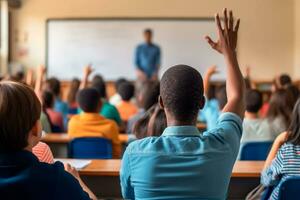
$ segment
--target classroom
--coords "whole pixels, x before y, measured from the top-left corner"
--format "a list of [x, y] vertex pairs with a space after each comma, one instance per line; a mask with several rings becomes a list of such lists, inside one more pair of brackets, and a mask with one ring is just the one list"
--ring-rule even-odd
[[15, 200], [122, 200], [300, 200], [300, 180], [300, 0], [151, 0], [0, 0], [0, 199]]

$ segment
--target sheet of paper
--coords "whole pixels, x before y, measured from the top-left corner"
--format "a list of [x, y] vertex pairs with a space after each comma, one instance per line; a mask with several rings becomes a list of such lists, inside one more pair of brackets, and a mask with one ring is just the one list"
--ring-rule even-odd
[[87, 166], [91, 163], [91, 160], [77, 159], [55, 159], [55, 161], [59, 161], [63, 163], [68, 163], [72, 166], [77, 169], [77, 170], [82, 169]]

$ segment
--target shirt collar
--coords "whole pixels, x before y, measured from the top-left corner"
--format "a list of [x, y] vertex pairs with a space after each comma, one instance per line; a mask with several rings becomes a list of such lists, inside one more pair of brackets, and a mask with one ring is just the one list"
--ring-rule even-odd
[[30, 151], [22, 150], [23, 151], [13, 152], [1, 152], [0, 155], [0, 166], [6, 166], [10, 165], [23, 166], [33, 165], [38, 162], [39, 162], [37, 157], [31, 152]]
[[200, 136], [201, 134], [197, 127], [195, 126], [170, 126], [166, 128], [163, 133], [162, 136]]
[[88, 113], [84, 112], [80, 114], [80, 118], [83, 119], [88, 119], [86, 120], [93, 119], [97, 119], [101, 120], [105, 118], [98, 113]]

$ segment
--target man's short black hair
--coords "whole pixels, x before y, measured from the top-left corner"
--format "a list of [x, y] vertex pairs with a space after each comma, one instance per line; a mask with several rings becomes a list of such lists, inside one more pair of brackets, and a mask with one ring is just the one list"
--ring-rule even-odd
[[150, 34], [151, 36], [153, 32], [152, 29], [148, 28], [144, 30], [145, 35], [146, 34]]
[[292, 84], [292, 80], [290, 76], [287, 74], [281, 74], [279, 78], [280, 85], [283, 87], [288, 85], [291, 84]]
[[203, 94], [203, 81], [201, 76], [199, 72], [195, 69], [189, 66], [185, 65], [176, 65], [167, 70], [164, 74], [161, 80], [160, 87], [160, 93], [165, 109], [173, 115], [175, 119], [181, 122], [191, 122], [196, 119], [201, 105], [201, 101], [204, 99]]
[[262, 93], [257, 90], [253, 89], [248, 89], [246, 93], [246, 111], [252, 113], [257, 113], [261, 109], [263, 102], [263, 100]]
[[134, 96], [135, 90], [135, 89], [134, 85], [130, 82], [126, 81], [126, 82], [121, 83], [118, 89], [118, 92], [121, 97], [123, 101], [130, 101], [130, 99]]
[[54, 98], [55, 98], [53, 93], [49, 91], [44, 91], [42, 94], [42, 99], [44, 108], [52, 108], [54, 104]]
[[81, 109], [85, 112], [90, 113], [94, 113], [98, 112], [98, 108], [100, 101], [100, 95], [98, 91], [94, 88], [88, 88], [80, 90], [77, 96], [77, 100]]
[[118, 90], [118, 86], [119, 88], [120, 84], [127, 81], [125, 78], [120, 78], [118, 79], [117, 79], [115, 83], [115, 88], [117, 92]]
[[51, 91], [56, 97], [60, 95], [60, 91], [61, 85], [60, 81], [57, 78], [53, 77], [49, 79], [46, 82], [46, 84], [47, 90]]

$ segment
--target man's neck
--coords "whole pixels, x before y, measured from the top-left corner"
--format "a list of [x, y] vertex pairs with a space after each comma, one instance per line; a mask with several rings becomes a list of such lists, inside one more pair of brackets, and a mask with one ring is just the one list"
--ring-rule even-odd
[[245, 114], [245, 118], [250, 119], [258, 119], [259, 118], [258, 113], [253, 113], [246, 111]]
[[189, 122], [185, 122], [179, 121], [175, 119], [168, 119], [167, 121], [167, 125], [170, 126], [196, 126], [197, 120], [194, 120]]

